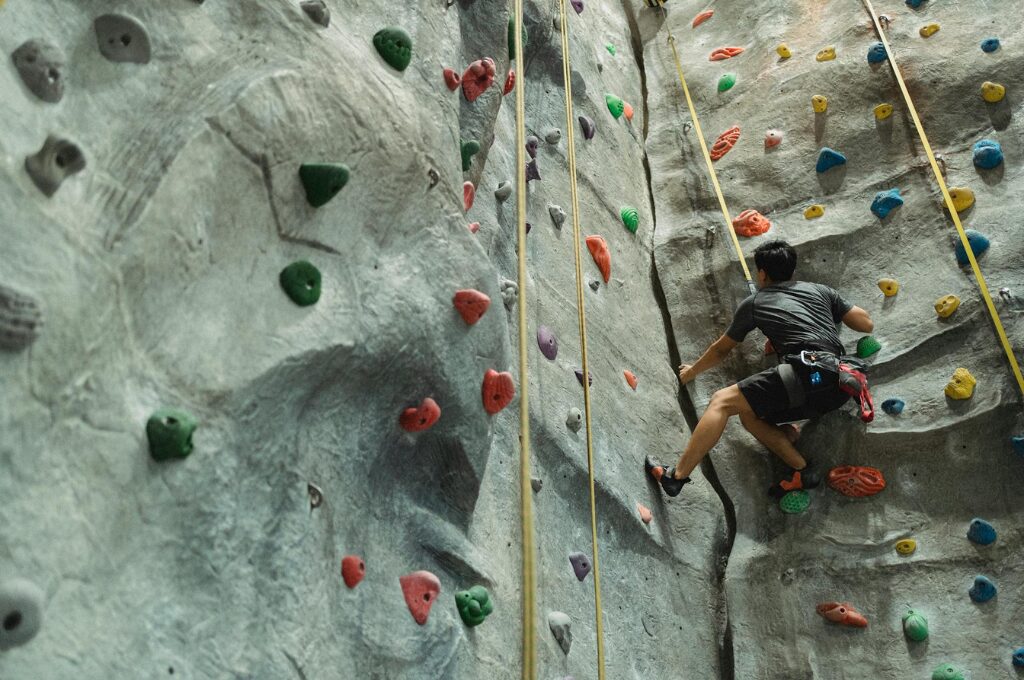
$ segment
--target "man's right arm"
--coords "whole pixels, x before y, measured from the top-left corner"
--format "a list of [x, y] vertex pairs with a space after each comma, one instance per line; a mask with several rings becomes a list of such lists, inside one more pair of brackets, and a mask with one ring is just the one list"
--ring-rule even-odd
[[857, 306], [854, 306], [842, 316], [842, 322], [848, 327], [855, 331], [863, 333], [869, 333], [873, 331], [874, 327], [873, 321], [867, 311]]
[[679, 380], [684, 384], [691, 382], [697, 375], [720, 364], [725, 358], [743, 339], [755, 326], [753, 316], [753, 295], [741, 302], [729, 327], [723, 335], [708, 348], [695, 364], [691, 365], [684, 364], [679, 367]]

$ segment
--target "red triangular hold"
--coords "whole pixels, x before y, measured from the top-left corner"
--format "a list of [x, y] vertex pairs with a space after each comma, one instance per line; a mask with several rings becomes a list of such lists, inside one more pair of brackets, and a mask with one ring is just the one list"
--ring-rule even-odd
[[462, 317], [466, 324], [471, 325], [477, 323], [488, 310], [491, 302], [489, 296], [475, 289], [464, 289], [456, 292], [453, 298], [453, 305]]
[[407, 606], [414, 619], [419, 625], [423, 625], [427, 622], [432, 605], [440, 593], [441, 585], [438, 577], [427, 571], [418, 571], [406, 575], [399, 578], [400, 583]]
[[586, 236], [586, 243], [595, 263], [598, 267], [606, 284], [610, 280], [611, 263], [611, 258], [609, 249], [607, 243], [603, 237], [596, 235]]
[[347, 587], [351, 589], [356, 587], [363, 579], [365, 575], [365, 563], [359, 556], [353, 555], [349, 555], [342, 558], [341, 569], [343, 579]]
[[482, 398], [485, 409], [489, 414], [493, 415], [501, 411], [511, 402], [515, 395], [515, 387], [512, 375], [508, 372], [500, 373], [490, 368], [485, 374], [482, 389]]

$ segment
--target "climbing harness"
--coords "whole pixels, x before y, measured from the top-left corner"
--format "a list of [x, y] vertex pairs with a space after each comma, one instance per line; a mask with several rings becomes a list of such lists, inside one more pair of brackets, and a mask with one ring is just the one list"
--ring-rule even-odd
[[878, 17], [870, 0], [863, 0], [865, 7], [870, 15], [918, 134], [959, 237], [1002, 346], [1022, 394], [1024, 397], [1024, 378], [992, 299], [991, 295], [942, 174], [916, 109], [895, 59]]
[[780, 377], [786, 389], [790, 408], [803, 406], [807, 397], [805, 384], [796, 369], [798, 365], [805, 374], [811, 389], [826, 383], [824, 375], [827, 374], [837, 379], [837, 388], [858, 400], [860, 419], [867, 424], [873, 421], [875, 410], [867, 379], [868, 365], [858, 358], [845, 356], [841, 357], [829, 352], [804, 350], [799, 353], [784, 356], [778, 368]]
[[[595, 475], [590, 392], [585, 308], [581, 248], [581, 235], [574, 135], [574, 123], [572, 99], [571, 70], [566, 0], [560, 0], [561, 41], [567, 136], [567, 150], [573, 226], [576, 286], [580, 343], [581, 348], [585, 419], [593, 554], [592, 558], [594, 582], [598, 680], [605, 680], [605, 673], [601, 595], [595, 485]], [[526, 247], [520, 247], [520, 253], [524, 252]], [[521, 331], [526, 324], [521, 323]]]

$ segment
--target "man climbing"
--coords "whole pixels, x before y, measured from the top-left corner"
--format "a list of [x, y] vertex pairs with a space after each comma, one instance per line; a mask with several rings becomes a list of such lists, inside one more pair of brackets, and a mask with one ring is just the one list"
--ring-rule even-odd
[[821, 480], [793, 445], [799, 432], [792, 422], [817, 417], [842, 406], [851, 395], [839, 387], [848, 378], [839, 369], [845, 352], [838, 333], [840, 322], [858, 332], [871, 333], [874, 324], [866, 311], [847, 302], [838, 292], [824, 285], [791, 280], [797, 263], [797, 253], [788, 243], [778, 240], [762, 244], [754, 251], [758, 291], [741, 302], [728, 329], [694, 364], [680, 366], [679, 379], [684, 385], [721, 362], [756, 327], [767, 336], [781, 363], [715, 392], [674, 469], [647, 458], [644, 468], [660, 483], [667, 496], [677, 496], [693, 470], [719, 440], [730, 417], [738, 415], [744, 428], [790, 467], [790, 477], [771, 487], [774, 496], [789, 490], [815, 487]]

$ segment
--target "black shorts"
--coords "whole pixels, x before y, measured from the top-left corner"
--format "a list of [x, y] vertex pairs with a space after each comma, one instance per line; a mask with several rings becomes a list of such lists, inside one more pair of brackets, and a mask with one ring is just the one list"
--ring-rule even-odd
[[848, 401], [850, 396], [838, 388], [838, 376], [825, 372], [821, 372], [822, 384], [811, 387], [808, 375], [810, 370], [800, 366], [796, 369], [806, 395], [805, 403], [801, 406], [793, 408], [790, 404], [788, 393], [777, 367], [767, 369], [739, 381], [737, 385], [757, 416], [766, 421], [777, 424], [815, 418], [841, 407]]

